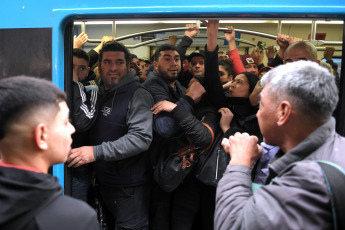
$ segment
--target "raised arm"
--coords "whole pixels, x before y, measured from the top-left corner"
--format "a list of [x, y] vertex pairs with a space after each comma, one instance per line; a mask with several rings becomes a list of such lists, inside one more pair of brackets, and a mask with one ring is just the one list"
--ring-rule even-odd
[[226, 26], [229, 30], [229, 31], [224, 32], [225, 39], [226, 39], [229, 45], [229, 52], [227, 53], [230, 59], [232, 59], [234, 64], [233, 71], [235, 76], [242, 72], [244, 72], [246, 71], [243, 65], [237, 48], [235, 38], [236, 31], [235, 30], [232, 26]]
[[217, 38], [219, 22], [218, 20], [209, 20], [208, 22], [204, 21], [203, 22], [207, 27], [207, 34], [208, 40], [207, 44], [205, 48], [205, 74], [204, 79], [205, 83], [204, 85], [207, 93], [206, 93], [211, 103], [218, 108], [224, 107], [226, 103], [226, 97], [223, 90], [220, 80], [219, 76], [218, 57], [218, 53]]

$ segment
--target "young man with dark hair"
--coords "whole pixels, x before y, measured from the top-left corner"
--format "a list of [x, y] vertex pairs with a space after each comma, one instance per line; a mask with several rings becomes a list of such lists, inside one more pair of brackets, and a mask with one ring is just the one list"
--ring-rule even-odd
[[[153, 126], [156, 136], [154, 143], [152, 145], [152, 153], [158, 153], [157, 155], [169, 153], [170, 150], [168, 145], [161, 145], [164, 141], [176, 139], [179, 140], [176, 145], [179, 149], [187, 146], [184, 137], [188, 136], [196, 147], [203, 149], [211, 145], [213, 140], [213, 132], [209, 127], [213, 128], [217, 118], [217, 112], [212, 108], [205, 107], [201, 102], [202, 96], [206, 91], [198, 80], [192, 79], [188, 90], [177, 80], [181, 70], [181, 65], [180, 54], [175, 46], [168, 44], [164, 44], [157, 49], [154, 55], [154, 64], [155, 70], [151, 72], [149, 78], [145, 81], [144, 85], [151, 93], [156, 104], [151, 108], [154, 115]], [[200, 198], [198, 193], [200, 190], [193, 171], [184, 178], [185, 183], [178, 185], [176, 189], [171, 192], [167, 192], [163, 190], [164, 186], [158, 181], [153, 185], [152, 194], [150, 224], [150, 229], [170, 229], [174, 230], [191, 229], [198, 207]], [[160, 156], [152, 156], [153, 160], [153, 167]]]
[[153, 99], [149, 92], [142, 87], [135, 75], [135, 71], [130, 71], [129, 52], [123, 45], [114, 41], [105, 43], [105, 44], [100, 51], [99, 71], [101, 78], [100, 91], [101, 95], [98, 116], [89, 131], [89, 146], [72, 149], [68, 161], [70, 167], [76, 167], [94, 161], [96, 177], [100, 186], [100, 193], [107, 207], [115, 221], [115, 229], [148, 229], [150, 176], [146, 153], [152, 141], [152, 115], [151, 108], [153, 104]]
[[0, 81], [0, 151], [1, 155], [0, 168], [0, 229], [100, 229], [95, 212], [85, 203], [62, 195], [63, 190], [59, 184], [57, 179], [48, 173], [48, 168], [55, 164], [64, 163], [71, 148], [71, 135], [75, 130], [69, 121], [69, 110], [66, 103], [66, 97], [64, 93], [50, 82], [42, 79], [21, 76], [2, 79]]
[[83, 50], [81, 49], [76, 48], [74, 49], [73, 50], [73, 72], [74, 70], [73, 79], [75, 81], [81, 82], [85, 81], [89, 74], [90, 70], [89, 64], [90, 58], [88, 54]]
[[[89, 66], [90, 56], [82, 49], [75, 48], [73, 51], [73, 108], [71, 108], [72, 118], [72, 123], [77, 131], [72, 136], [73, 139], [72, 148], [80, 147], [87, 143], [87, 135], [85, 131], [90, 128], [91, 125], [95, 119], [97, 111], [96, 111], [98, 95], [99, 96], [98, 87], [95, 81], [95, 75]], [[86, 202], [88, 189], [92, 183], [92, 164], [87, 164], [72, 170], [72, 197], [82, 200]]]
[[142, 73], [142, 70], [141, 70], [138, 57], [134, 54], [130, 54], [130, 64], [131, 68], [132, 68], [136, 71], [136, 75], [139, 79]]

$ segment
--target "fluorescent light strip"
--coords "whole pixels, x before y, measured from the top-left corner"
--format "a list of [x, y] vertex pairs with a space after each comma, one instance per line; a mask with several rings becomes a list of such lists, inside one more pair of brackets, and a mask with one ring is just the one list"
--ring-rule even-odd
[[[164, 23], [169, 24], [176, 24], [180, 23], [182, 24], [195, 23], [199, 21], [197, 20], [169, 20], [161, 21], [139, 20], [127, 21], [115, 20], [116, 24], [160, 24]], [[220, 23], [245, 23], [249, 24], [260, 23], [278, 23], [278, 20], [220, 20]], [[285, 24], [310, 24], [313, 22], [310, 20], [282, 20], [281, 22]], [[106, 25], [108, 24], [112, 26], [113, 22], [112, 20], [106, 21], [98, 21], [94, 20], [96, 21], [85, 21], [86, 26], [87, 25]], [[343, 21], [326, 21], [316, 20], [315, 22], [318, 24], [343, 24]], [[75, 21], [74, 24], [76, 25], [80, 25], [83, 23], [80, 21]]]

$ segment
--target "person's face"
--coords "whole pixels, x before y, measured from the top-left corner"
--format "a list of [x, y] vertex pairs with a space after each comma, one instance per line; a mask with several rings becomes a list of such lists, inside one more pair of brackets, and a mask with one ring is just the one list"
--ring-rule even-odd
[[149, 65], [144, 61], [139, 61], [139, 67], [141, 68], [142, 74], [143, 75], [147, 76], [146, 75], [146, 73], [149, 67]]
[[136, 58], [132, 58], [130, 62], [130, 64], [131, 68], [132, 68], [136, 71], [136, 75], [139, 77], [140, 77], [142, 73], [142, 69], [140, 67], [139, 60]]
[[311, 60], [311, 59], [307, 53], [305, 49], [300, 49], [296, 47], [297, 48], [292, 48], [288, 50], [284, 53], [284, 63], [288, 63], [293, 62], [300, 60]]
[[276, 130], [277, 126], [276, 121], [277, 123], [277, 119], [275, 117], [275, 112], [278, 106], [274, 103], [273, 98], [272, 96], [267, 93], [269, 85], [268, 85], [263, 88], [263, 89], [260, 94], [260, 102], [259, 109], [256, 115], [257, 116], [260, 129], [261, 133], [262, 133], [266, 143], [272, 145], [278, 145], [277, 138], [279, 136], [275, 130]]
[[47, 130], [48, 146], [47, 150], [50, 164], [53, 165], [53, 164], [62, 163], [66, 162], [68, 154], [71, 149], [72, 140], [71, 135], [75, 132], [75, 128], [73, 126], [69, 121], [69, 110], [67, 105], [64, 101], [59, 103], [60, 109], [56, 115], [52, 120], [52, 122], [47, 123]]
[[204, 57], [200, 56], [196, 56], [191, 59], [190, 66], [190, 71], [193, 76], [205, 75], [204, 74]]
[[254, 74], [258, 76], [258, 66], [255, 64], [248, 64], [245, 66], [246, 72], [249, 72]]
[[125, 56], [124, 52], [118, 51], [107, 51], [103, 53], [103, 57], [101, 61], [101, 65], [99, 65], [99, 70], [100, 76], [104, 84], [105, 90], [108, 90], [114, 87], [123, 77], [127, 75], [130, 70], [130, 65], [126, 64]]
[[232, 75], [229, 76], [229, 74], [224, 67], [225, 66], [219, 65], [219, 76], [222, 83], [223, 84], [224, 84], [232, 80]]
[[237, 75], [230, 86], [229, 91], [229, 97], [249, 97], [249, 85], [247, 77], [243, 74], [238, 74], [240, 75]]
[[147, 64], [143, 61], [139, 61], [139, 66], [141, 70], [141, 75], [139, 77], [140, 81], [143, 82], [145, 81], [147, 77], [146, 74], [146, 73], [148, 69]]
[[73, 56], [73, 70], [77, 77], [77, 79], [72, 79], [75, 81], [80, 81], [78, 82], [85, 80], [89, 73], [90, 69], [88, 66], [88, 62], [84, 59], [76, 57]]
[[181, 70], [181, 64], [180, 57], [179, 53], [175, 50], [166, 50], [160, 52], [160, 56], [157, 62], [154, 62], [154, 66], [159, 75], [165, 79], [169, 82], [173, 82], [177, 79], [179, 74]]
[[262, 77], [263, 76], [269, 71], [262, 71], [259, 76], [260, 80]]
[[227, 57], [225, 53], [220, 53], [219, 52], [218, 57], [219, 62], [221, 60], [225, 60]]

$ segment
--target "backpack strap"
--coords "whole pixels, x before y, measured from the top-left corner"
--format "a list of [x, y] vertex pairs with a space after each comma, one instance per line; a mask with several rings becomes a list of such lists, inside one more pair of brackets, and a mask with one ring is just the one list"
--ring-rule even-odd
[[330, 196], [332, 211], [334, 227], [335, 230], [340, 229], [345, 229], [345, 198], [344, 194], [345, 188], [345, 170], [337, 164], [327, 161], [315, 161], [320, 165], [327, 187]]

